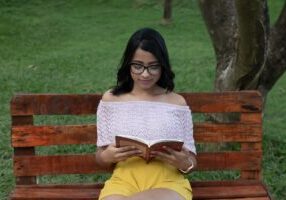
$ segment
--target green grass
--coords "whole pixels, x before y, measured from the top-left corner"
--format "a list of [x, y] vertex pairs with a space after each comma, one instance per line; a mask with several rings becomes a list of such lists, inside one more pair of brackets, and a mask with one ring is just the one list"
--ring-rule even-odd
[[[197, 5], [195, 0], [174, 1], [175, 5], [173, 12], [173, 23], [167, 27], [160, 24], [162, 13], [161, 1], [147, 0], [83, 0], [56, 0], [0, 0], [0, 92], [0, 132], [1, 136], [0, 145], [0, 199], [6, 199], [14, 184], [14, 179], [12, 173], [12, 150], [10, 146], [10, 130], [9, 101], [13, 94], [20, 92], [47, 93], [87, 93], [102, 92], [114, 84], [117, 66], [130, 34], [140, 27], [152, 27], [160, 31], [166, 40], [174, 70], [176, 74], [176, 91], [211, 91], [213, 87], [215, 64], [214, 52]], [[275, 199], [282, 199], [286, 197], [285, 187], [286, 163], [285, 115], [286, 111], [286, 79], [285, 74], [269, 94], [264, 117], [264, 159], [263, 166], [264, 181], [268, 184]], [[41, 177], [42, 182], [67, 182], [71, 180], [86, 181], [91, 182], [105, 177], [75, 175], [64, 177]], [[269, 2], [272, 24], [277, 17], [284, 0], [273, 0]], [[52, 123], [60, 123], [74, 120], [74, 122], [92, 122], [93, 118], [68, 119], [62, 117], [49, 119]], [[86, 146], [76, 151], [93, 151], [94, 147]], [[60, 151], [56, 146], [53, 150], [39, 149], [38, 152]], [[60, 153], [71, 151], [70, 147], [65, 147]], [[45, 119], [37, 118], [35, 122], [40, 123]]]

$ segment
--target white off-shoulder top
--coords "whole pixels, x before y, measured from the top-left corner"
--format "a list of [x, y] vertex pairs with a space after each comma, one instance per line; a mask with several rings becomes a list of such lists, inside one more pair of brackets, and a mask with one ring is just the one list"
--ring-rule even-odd
[[189, 150], [196, 154], [196, 149], [193, 137], [193, 127], [191, 111], [189, 107], [185, 106], [161, 102], [145, 101], [121, 101], [117, 102], [103, 101], [101, 100], [98, 107], [97, 114], [97, 146], [105, 146], [115, 142], [115, 135], [129, 135], [138, 137], [146, 140], [169, 139], [180, 139], [184, 141], [184, 146]]

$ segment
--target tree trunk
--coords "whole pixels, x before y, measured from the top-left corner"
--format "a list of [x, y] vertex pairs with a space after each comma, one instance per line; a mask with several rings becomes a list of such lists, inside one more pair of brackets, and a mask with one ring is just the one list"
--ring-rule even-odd
[[171, 23], [172, 13], [172, 0], [165, 0], [164, 3], [164, 10], [162, 22], [164, 24], [169, 24]]
[[240, 90], [251, 89], [258, 89], [258, 81], [266, 62], [268, 48], [269, 28], [269, 22], [267, 2], [266, 0], [254, 0], [250, 1], [246, 0], [237, 0], [236, 5], [238, 16], [239, 38], [239, 42], [238, 46], [236, 63], [235, 63], [233, 75], [235, 83], [235, 88]]
[[268, 55], [266, 62], [266, 65], [261, 75], [258, 88], [265, 97], [280, 77], [282, 76], [286, 69], [286, 0], [285, 2], [282, 11], [278, 19], [275, 24], [271, 29], [270, 35]]
[[217, 62], [216, 68], [215, 91], [240, 90], [247, 90], [249, 89], [261, 91], [265, 103], [266, 96], [273, 86], [286, 70], [286, 3], [274, 27], [270, 31], [268, 8], [266, 0], [203, 0], [199, 0], [199, 4], [211, 39], [213, 44]]
[[236, 89], [233, 86], [225, 83], [225, 77], [225, 73], [234, 62], [236, 57], [236, 53], [238, 37], [237, 23], [235, 6], [234, 1], [228, 0], [218, 0], [214, 1], [210, 0], [200, 0], [199, 5], [203, 15], [210, 37], [212, 41], [217, 61], [216, 68], [215, 87], [215, 91], [234, 90]]

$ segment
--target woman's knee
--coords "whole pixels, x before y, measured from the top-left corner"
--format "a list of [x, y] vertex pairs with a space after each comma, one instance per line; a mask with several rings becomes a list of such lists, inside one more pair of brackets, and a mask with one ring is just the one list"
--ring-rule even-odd
[[126, 200], [127, 197], [126, 197], [122, 195], [112, 195], [102, 198], [102, 200]]

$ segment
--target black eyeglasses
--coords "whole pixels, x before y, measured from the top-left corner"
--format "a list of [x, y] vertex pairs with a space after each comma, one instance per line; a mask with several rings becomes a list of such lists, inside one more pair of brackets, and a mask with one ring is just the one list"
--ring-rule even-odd
[[130, 63], [131, 68], [131, 72], [138, 75], [142, 74], [145, 70], [146, 69], [149, 74], [153, 75], [157, 75], [159, 74], [161, 70], [161, 66], [159, 64], [155, 64], [147, 66], [144, 65], [139, 63]]

